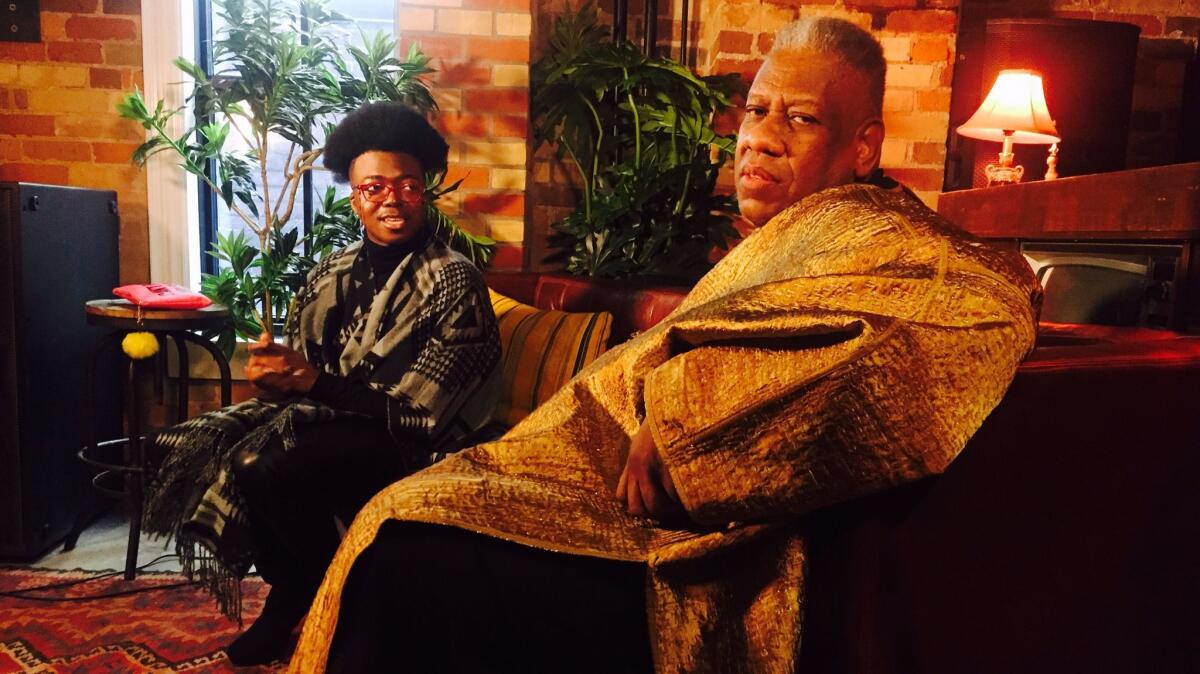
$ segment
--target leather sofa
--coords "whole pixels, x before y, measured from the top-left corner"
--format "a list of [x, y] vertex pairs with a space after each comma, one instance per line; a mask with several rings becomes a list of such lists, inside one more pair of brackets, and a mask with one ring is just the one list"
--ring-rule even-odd
[[[1043, 323], [1035, 350], [1021, 367], [1007, 395], [945, 474], [807, 515], [809, 576], [801, 672], [858, 673], [1200, 672], [1200, 376], [1200, 338], [1162, 331]], [[487, 282], [497, 291], [542, 309], [613, 312], [613, 344], [662, 320], [682, 300], [687, 288], [642, 286], [550, 274], [491, 274]]]

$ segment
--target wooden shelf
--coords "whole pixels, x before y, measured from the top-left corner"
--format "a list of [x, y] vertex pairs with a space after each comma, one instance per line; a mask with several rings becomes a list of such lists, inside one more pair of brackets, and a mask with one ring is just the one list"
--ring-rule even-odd
[[1029, 241], [1050, 241], [1148, 243], [1169, 243], [1178, 245], [1181, 250], [1174, 286], [1172, 327], [1177, 330], [1200, 331], [1200, 162], [1148, 168], [943, 193], [938, 201], [938, 212], [960, 227], [980, 237], [1013, 247]]
[[1023, 239], [1158, 240], [1200, 239], [1200, 162], [1141, 169], [942, 193], [937, 207], [941, 214], [968, 231], [985, 238]]

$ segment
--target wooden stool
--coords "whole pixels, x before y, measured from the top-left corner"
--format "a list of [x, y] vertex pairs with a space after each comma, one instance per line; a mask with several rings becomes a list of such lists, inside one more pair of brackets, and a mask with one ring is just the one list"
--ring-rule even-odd
[[[92, 479], [93, 485], [103, 494], [125, 500], [131, 512], [131, 517], [124, 578], [131, 581], [136, 573], [146, 474], [145, 438], [141, 430], [142, 402], [137, 382], [139, 361], [130, 359], [128, 367], [129, 406], [125, 412], [129, 436], [97, 443], [93, 419], [95, 374], [99, 353], [132, 332], [152, 332], [163, 346], [168, 336], [175, 342], [179, 365], [176, 424], [188, 418], [189, 364], [187, 346], [189, 342], [206, 350], [213, 358], [220, 372], [221, 407], [231, 405], [231, 372], [226, 356], [210, 341], [196, 335], [190, 331], [221, 328], [229, 312], [224, 306], [214, 304], [202, 309], [143, 309], [123, 299], [90, 300], [85, 306], [87, 322], [92, 325], [113, 328], [113, 332], [101, 339], [89, 354], [83, 398], [82, 420], [85, 444], [77, 454], [82, 461], [101, 470]], [[72, 550], [90, 517], [82, 508], [64, 544], [64, 551]], [[100, 460], [94, 455], [99, 449], [122, 445], [123, 464], [112, 464]], [[124, 488], [116, 489], [103, 485], [104, 481], [114, 475], [124, 475]], [[156, 387], [161, 386], [161, 380], [155, 380]]]

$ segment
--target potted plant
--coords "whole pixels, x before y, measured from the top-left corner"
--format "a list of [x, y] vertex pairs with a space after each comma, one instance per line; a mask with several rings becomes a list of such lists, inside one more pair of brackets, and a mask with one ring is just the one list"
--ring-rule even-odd
[[[325, 8], [325, 0], [216, 0], [226, 27], [213, 38], [213, 77], [184, 57], [173, 62], [195, 84], [188, 101], [198, 122], [176, 137], [168, 132], [167, 122], [185, 109], [165, 109], [162, 101], [150, 107], [140, 92], [129, 93], [117, 107], [120, 115], [138, 121], [148, 132], [148, 139], [132, 155], [138, 165], [160, 151], [177, 154], [181, 166], [209, 186], [254, 238], [240, 231], [219, 237], [210, 254], [222, 261], [219, 274], [203, 276], [202, 292], [230, 308], [231, 324], [218, 335], [218, 343], [229, 354], [236, 335], [252, 340], [286, 314], [291, 299], [316, 261], [329, 252], [362, 236], [347, 198], [339, 199], [328, 189], [310, 232], [304, 235], [296, 225], [288, 227], [305, 174], [315, 169], [323, 151], [319, 139], [327, 136], [338, 117], [366, 103], [383, 100], [404, 102], [425, 113], [437, 106], [422, 76], [433, 72], [426, 57], [415, 44], [402, 59], [396, 56], [396, 42], [384, 34], [360, 35], [360, 45], [349, 47], [350, 61], [339, 54], [346, 18]], [[441, 175], [428, 176], [428, 220], [448, 242], [481, 266], [490, 260], [495, 242], [462, 230], [435, 206], [437, 197], [456, 188], [458, 183], [444, 187]], [[268, 170], [268, 153], [278, 143], [285, 143], [287, 158], [281, 173]], [[227, 142], [232, 134], [237, 134], [249, 150], [236, 150]]]
[[730, 105], [730, 98], [739, 86], [736, 76], [699, 77], [669, 58], [646, 56], [630, 43], [613, 43], [608, 28], [598, 24], [595, 7], [589, 3], [577, 13], [558, 17], [545, 56], [532, 66], [532, 112], [535, 143], [554, 143], [558, 159], [568, 159], [580, 176], [581, 200], [574, 212], [554, 225], [565, 245], [568, 271], [600, 277], [657, 276], [694, 280], [707, 269], [709, 252], [738, 236], [731, 222], [738, 210], [732, 196], [713, 194], [719, 170], [734, 152], [735, 136], [717, 134], [713, 129], [713, 117]]

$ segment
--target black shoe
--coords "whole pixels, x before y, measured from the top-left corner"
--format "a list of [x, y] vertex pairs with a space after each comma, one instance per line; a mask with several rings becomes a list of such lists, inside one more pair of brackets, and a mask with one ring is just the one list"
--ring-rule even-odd
[[254, 623], [225, 648], [230, 663], [239, 666], [261, 665], [284, 659], [289, 655], [292, 631], [300, 622], [307, 610], [307, 602], [297, 601], [295, 595], [273, 586], [266, 599], [262, 613]]

